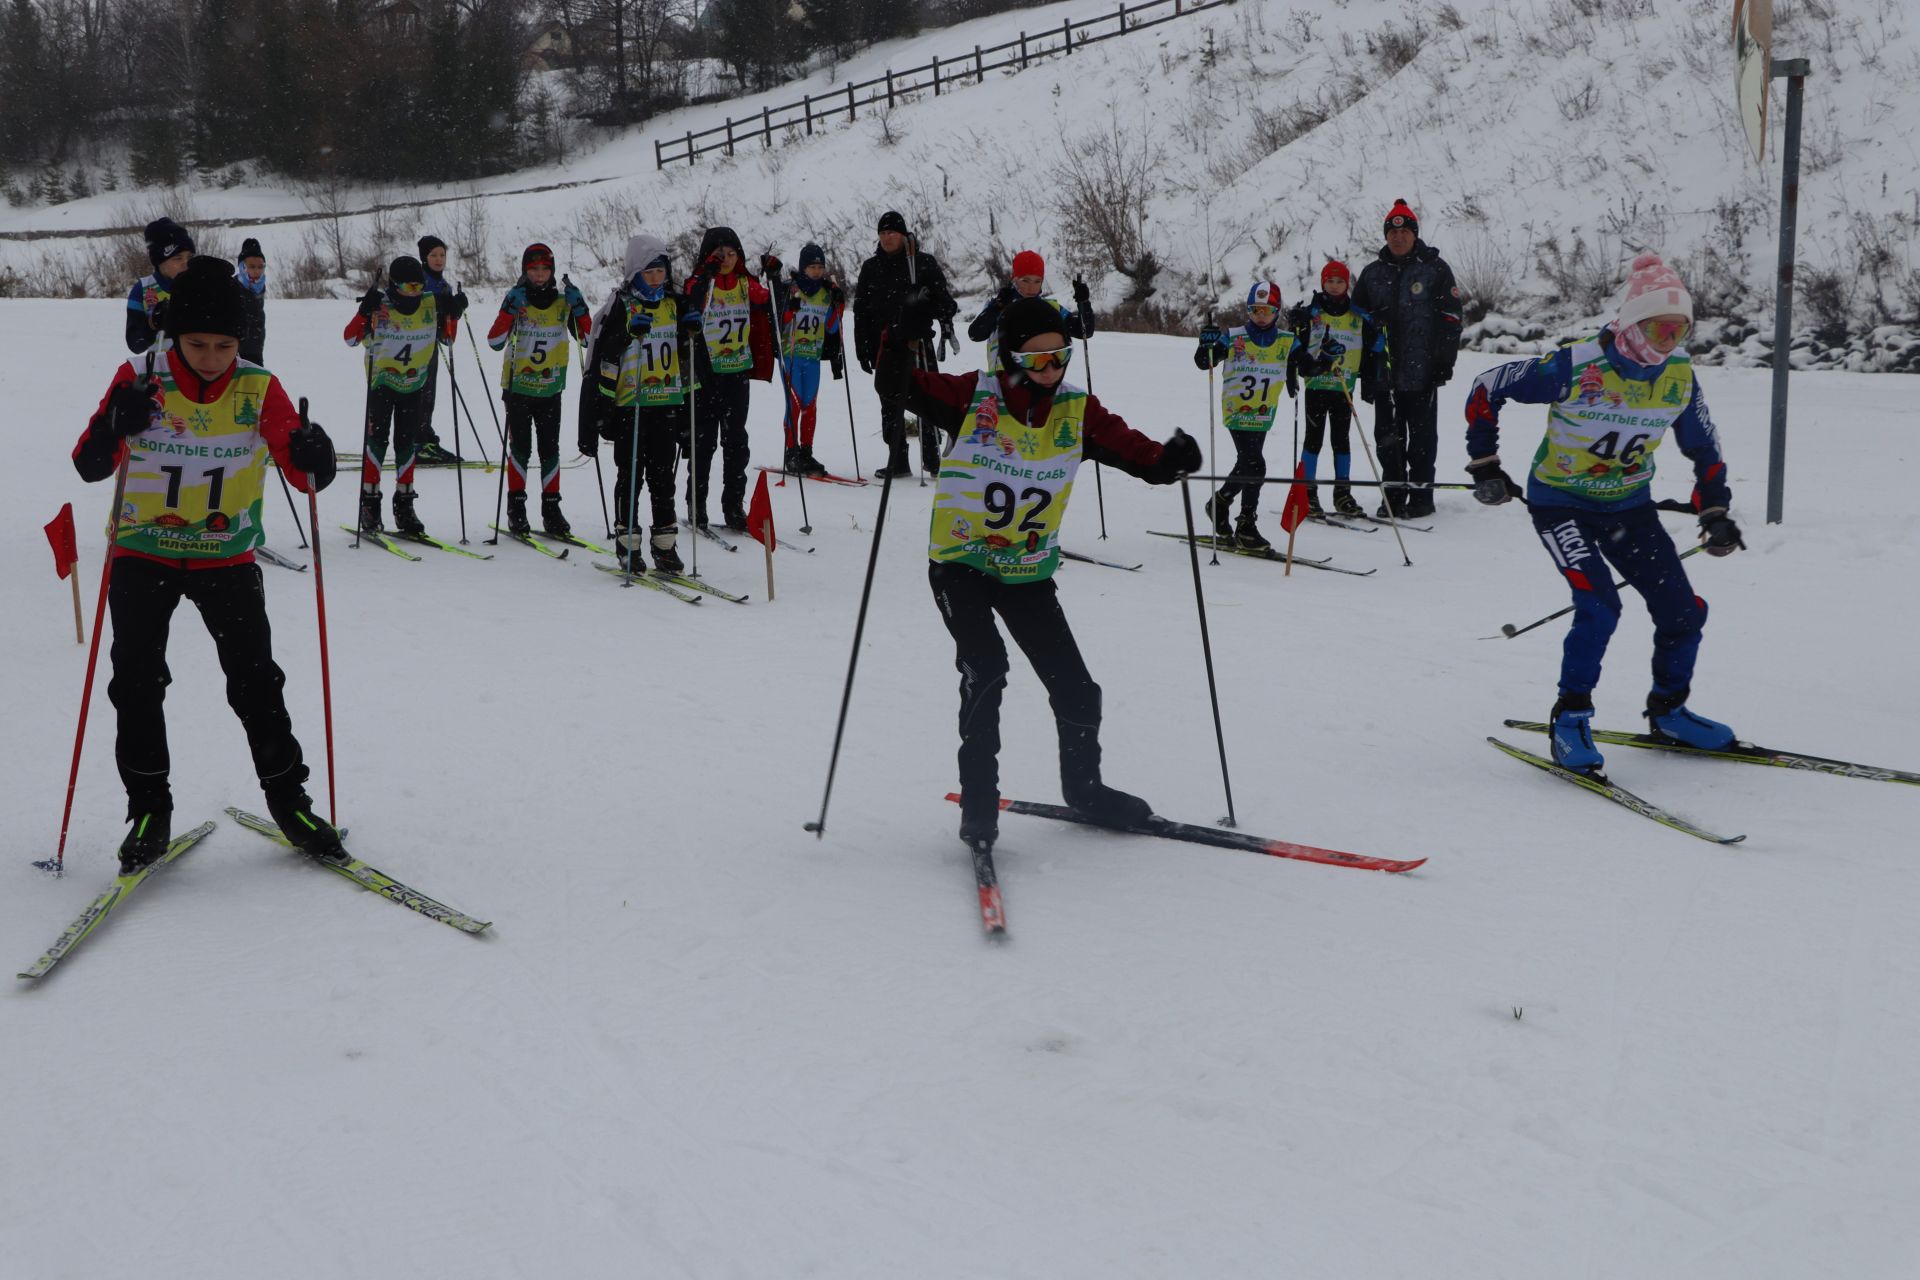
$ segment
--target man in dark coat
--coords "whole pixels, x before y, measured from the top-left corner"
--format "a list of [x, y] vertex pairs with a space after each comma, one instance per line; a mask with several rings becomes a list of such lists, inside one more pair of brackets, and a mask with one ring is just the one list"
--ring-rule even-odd
[[[1462, 300], [1452, 272], [1436, 248], [1419, 239], [1417, 216], [1404, 200], [1397, 200], [1385, 219], [1385, 246], [1360, 275], [1353, 300], [1386, 333], [1386, 351], [1366, 353], [1360, 371], [1361, 398], [1375, 406], [1375, 432], [1382, 478], [1432, 485], [1437, 451], [1437, 392], [1452, 376], [1460, 341]], [[1403, 517], [1419, 517], [1434, 514], [1432, 491], [1387, 489], [1379, 515], [1383, 518], [1391, 511]]]
[[[943, 329], [947, 341], [952, 342], [952, 319], [958, 310], [940, 266], [931, 255], [921, 251], [899, 211], [887, 211], [879, 220], [877, 250], [860, 269], [853, 302], [855, 354], [864, 372], [873, 373], [881, 335], [914, 296], [923, 297]], [[907, 452], [904, 413], [899, 402], [882, 402], [882, 434], [889, 450], [889, 461], [880, 474], [897, 478], [912, 474]], [[939, 433], [923, 428], [921, 435], [923, 471], [939, 473]], [[937, 370], [937, 350], [931, 342], [916, 340], [912, 345], [916, 369]]]

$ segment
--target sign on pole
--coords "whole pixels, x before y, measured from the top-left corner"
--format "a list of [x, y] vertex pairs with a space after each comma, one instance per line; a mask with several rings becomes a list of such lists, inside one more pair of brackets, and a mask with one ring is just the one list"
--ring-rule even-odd
[[1738, 110], [1756, 160], [1764, 165], [1768, 97], [1771, 78], [1772, 0], [1734, 0], [1733, 39], [1736, 64]]

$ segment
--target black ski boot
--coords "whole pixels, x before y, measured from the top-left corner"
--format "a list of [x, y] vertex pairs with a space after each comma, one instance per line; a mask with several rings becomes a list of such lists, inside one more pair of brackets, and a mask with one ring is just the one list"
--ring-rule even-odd
[[1333, 491], [1333, 509], [1340, 515], [1359, 518], [1364, 516], [1364, 508], [1356, 501], [1348, 484], [1335, 484]]
[[1406, 518], [1423, 518], [1435, 516], [1436, 510], [1432, 490], [1415, 490], [1409, 492], [1402, 502], [1402, 508]]
[[1230, 510], [1231, 498], [1224, 498], [1216, 493], [1203, 504], [1203, 510], [1207, 520], [1211, 522], [1214, 534], [1222, 540], [1231, 540], [1233, 536], [1232, 518]]
[[542, 495], [541, 511], [544, 532], [557, 538], [568, 538], [573, 530], [562, 512], [560, 495], [556, 493], [547, 493]]
[[352, 860], [333, 826], [313, 812], [311, 800], [302, 789], [291, 794], [267, 796], [269, 815], [294, 847], [306, 855], [331, 863], [344, 864]]
[[990, 851], [997, 840], [997, 821], [999, 813], [999, 796], [994, 791], [967, 790], [962, 793], [959, 837], [970, 848], [975, 848], [984, 843]]
[[118, 850], [121, 875], [130, 875], [151, 865], [164, 855], [171, 838], [170, 810], [156, 810], [141, 813], [131, 818], [132, 826]]
[[1098, 740], [1098, 721], [1089, 726], [1072, 724], [1062, 721], [1059, 725], [1062, 793], [1066, 804], [1091, 822], [1111, 827], [1132, 829], [1144, 825], [1152, 816], [1152, 806], [1142, 798], [1107, 786], [1101, 779], [1101, 751]]
[[660, 573], [671, 575], [684, 574], [685, 567], [676, 550], [678, 524], [654, 525], [650, 534], [655, 568]]
[[382, 509], [382, 492], [376, 487], [370, 488], [363, 486], [361, 497], [359, 523], [362, 530], [373, 532], [384, 532]]
[[625, 525], [615, 525], [615, 554], [617, 563], [624, 572], [635, 574], [644, 573], [646, 569], [645, 560], [640, 548], [643, 536], [638, 533], [629, 533]]
[[801, 446], [799, 450], [802, 475], [819, 476], [828, 474], [827, 468], [815, 458], [810, 446]]
[[783, 469], [786, 473], [794, 475], [805, 475], [802, 451], [797, 445], [786, 448], [783, 457]]
[[745, 532], [748, 527], [745, 513], [738, 510], [730, 510], [723, 513], [723, 520], [726, 527], [731, 530]]
[[1321, 503], [1318, 487], [1309, 485], [1307, 489], [1307, 499], [1308, 513], [1310, 517], [1326, 518], [1326, 512]]
[[1257, 513], [1251, 510], [1244, 510], [1238, 520], [1233, 531], [1233, 539], [1238, 546], [1255, 551], [1270, 550], [1271, 544], [1260, 532], [1257, 526]]
[[507, 496], [507, 516], [509, 532], [515, 536], [522, 537], [530, 536], [531, 529], [527, 513], [527, 495], [523, 492], [510, 492]]
[[402, 534], [415, 535], [423, 535], [427, 532], [415, 511], [415, 492], [410, 489], [402, 489], [397, 491], [393, 500], [393, 511], [396, 530]]
[[436, 439], [424, 443], [417, 449], [416, 460], [417, 465], [436, 466], [459, 465], [462, 460], [458, 454], [448, 450]]

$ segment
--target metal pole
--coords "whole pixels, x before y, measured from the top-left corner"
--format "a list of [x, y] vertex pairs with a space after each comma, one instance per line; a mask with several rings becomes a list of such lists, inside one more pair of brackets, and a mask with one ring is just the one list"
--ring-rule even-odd
[[1801, 121], [1805, 78], [1810, 68], [1808, 59], [1792, 59], [1773, 62], [1772, 77], [1787, 79], [1786, 134], [1782, 151], [1782, 185], [1772, 389], [1767, 508], [1766, 523], [1778, 524], [1783, 522], [1784, 484], [1794, 270], [1794, 249], [1797, 224]]

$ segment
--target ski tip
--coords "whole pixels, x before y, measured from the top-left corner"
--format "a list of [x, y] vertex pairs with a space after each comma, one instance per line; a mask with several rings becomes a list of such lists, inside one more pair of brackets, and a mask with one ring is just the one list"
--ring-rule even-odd
[[1425, 865], [1428, 860], [1426, 857], [1421, 859], [1407, 861], [1384, 869], [1390, 874], [1404, 874]]

